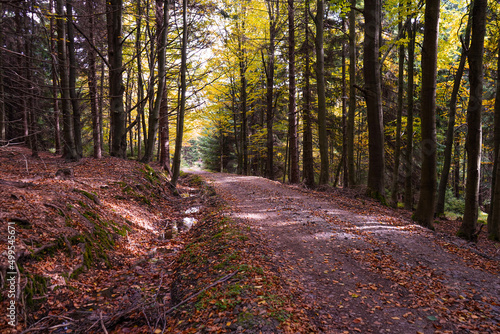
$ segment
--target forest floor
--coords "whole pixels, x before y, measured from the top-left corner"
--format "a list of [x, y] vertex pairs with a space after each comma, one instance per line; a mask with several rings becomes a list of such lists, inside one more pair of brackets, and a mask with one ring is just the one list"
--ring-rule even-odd
[[[0, 147], [0, 252], [1, 256], [0, 333], [405, 333], [497, 333], [500, 329], [500, 253], [498, 244], [487, 240], [482, 232], [476, 245], [454, 237], [459, 221], [438, 221], [435, 233], [412, 224], [407, 211], [384, 207], [358, 193], [339, 189], [310, 190], [260, 178], [194, 171], [182, 177], [177, 192], [172, 192], [164, 175], [148, 165], [109, 157], [98, 160], [88, 158], [69, 163], [47, 152], [34, 159], [27, 148], [19, 147]], [[13, 302], [15, 313], [8, 310]]]

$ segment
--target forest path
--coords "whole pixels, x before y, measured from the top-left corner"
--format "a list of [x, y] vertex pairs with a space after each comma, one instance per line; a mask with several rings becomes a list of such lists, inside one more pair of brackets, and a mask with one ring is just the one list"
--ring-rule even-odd
[[471, 245], [453, 236], [424, 229], [399, 216], [398, 212], [369, 200], [346, 198], [338, 195], [315, 192], [258, 177], [204, 172], [195, 172], [211, 183], [230, 208], [226, 214], [235, 219], [241, 220], [268, 242], [273, 252], [270, 257], [289, 284], [302, 286], [304, 300], [311, 308], [317, 326], [322, 333], [491, 333], [500, 332], [500, 282], [498, 257], [486, 259]]

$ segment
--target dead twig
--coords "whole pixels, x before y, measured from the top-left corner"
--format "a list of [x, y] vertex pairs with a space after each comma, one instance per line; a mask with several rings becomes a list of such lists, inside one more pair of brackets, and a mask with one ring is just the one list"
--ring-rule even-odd
[[100, 318], [101, 326], [105, 334], [108, 334], [108, 332], [104, 323], [102, 315], [102, 311], [100, 311]]

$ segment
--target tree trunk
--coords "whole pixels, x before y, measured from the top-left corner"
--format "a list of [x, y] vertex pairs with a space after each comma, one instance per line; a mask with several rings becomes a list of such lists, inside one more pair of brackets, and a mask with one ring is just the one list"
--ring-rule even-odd
[[69, 91], [73, 114], [73, 130], [74, 134], [75, 148], [79, 158], [81, 158], [83, 154], [82, 140], [81, 119], [81, 115], [78, 98], [76, 90], [76, 66], [77, 68], [75, 53], [75, 46], [73, 22], [73, 15], [72, 0], [66, 0], [66, 4], [68, 47], [69, 73]]
[[367, 109], [367, 115], [369, 138], [369, 158], [368, 185], [367, 194], [374, 198], [384, 199], [385, 195], [384, 183], [385, 169], [384, 146], [384, 140], [381, 85], [379, 55], [380, 22], [381, 14], [381, 4], [380, 0], [366, 1], [364, 10], [365, 18], [364, 64], [365, 90], [365, 94]]
[[158, 131], [158, 126], [161, 103], [165, 88], [166, 62], [166, 49], [167, 35], [168, 13], [168, 5], [163, 5], [164, 1], [162, 0], [156, 0], [156, 28], [158, 65], [158, 83], [156, 97], [153, 108], [149, 114], [148, 138], [147, 138], [144, 157], [142, 159], [143, 162], [150, 162], [153, 157], [153, 153], [156, 141], [156, 135]]
[[499, 47], [497, 65], [497, 81], [494, 114], [494, 163], [492, 183], [492, 191], [490, 205], [490, 211], [488, 217], [488, 234], [490, 239], [500, 241], [500, 164], [499, 160], [500, 140], [500, 39], [499, 41]]
[[[347, 157], [348, 148], [348, 144], [347, 121], [347, 93], [346, 84], [347, 86], [346, 77], [346, 43], [344, 40], [342, 43], [342, 134], [343, 138], [342, 143], [342, 159], [343, 181], [343, 188], [348, 187], [349, 183], [349, 173]], [[342, 19], [342, 30], [345, 34], [345, 19]]]
[[484, 41], [486, 29], [486, 16], [487, 0], [473, 0], [471, 47], [468, 52], [470, 94], [467, 112], [467, 121], [468, 131], [466, 141], [466, 148], [468, 158], [464, 216], [458, 235], [468, 240], [473, 241], [477, 240], [476, 225], [478, 215], [479, 199], [479, 190], [481, 159], [482, 131], [481, 119], [482, 103], [483, 81], [483, 63]]
[[102, 158], [102, 152], [101, 148], [102, 144], [101, 131], [101, 123], [102, 121], [99, 116], [97, 90], [98, 92], [97, 79], [96, 53], [93, 47], [95, 43], [94, 31], [95, 27], [94, 4], [94, 0], [87, 1], [89, 30], [89, 41], [90, 45], [88, 47], [88, 82], [92, 122], [93, 148], [93, 157], [97, 159]]
[[328, 145], [328, 141], [326, 127], [326, 101], [325, 90], [324, 67], [324, 50], [323, 45], [324, 23], [324, 0], [317, 0], [317, 12], [315, 20], [316, 28], [316, 37], [315, 41], [316, 53], [316, 73], [317, 83], [318, 105], [318, 120], [319, 142], [319, 146], [321, 163], [319, 184], [327, 184], [329, 179]]
[[273, 181], [274, 177], [274, 142], [273, 131], [274, 109], [273, 98], [274, 100], [274, 84], [275, 62], [275, 44], [277, 20], [279, 16], [279, 0], [268, 0], [266, 2], [269, 19], [269, 46], [267, 54], [267, 67], [263, 58], [264, 66], [266, 70], [266, 127], [267, 131], [266, 144], [267, 149], [266, 176]]
[[303, 176], [306, 186], [313, 189], [315, 185], [314, 174], [314, 167], [312, 130], [311, 109], [311, 93], [310, 80], [311, 76], [310, 63], [309, 28], [308, 29], [309, 7], [309, 0], [306, 0], [306, 7], [304, 15], [305, 29], [305, 39], [304, 43], [305, 47], [305, 59], [304, 82], [305, 80], [303, 96], [304, 94], [304, 103], [303, 120], [304, 124], [303, 147]]
[[408, 20], [408, 31], [410, 42], [409, 40], [408, 53], [408, 72], [407, 95], [407, 118], [406, 133], [407, 139], [406, 146], [405, 165], [406, 169], [405, 174], [405, 186], [404, 205], [406, 210], [413, 210], [413, 184], [412, 180], [413, 168], [413, 121], [414, 99], [414, 64], [415, 56], [414, 58], [416, 30], [416, 20], [412, 25], [411, 20]]
[[355, 185], [356, 180], [355, 176], [354, 149], [354, 135], [355, 121], [356, 99], [356, 40], [355, 26], [356, 0], [351, 0], [351, 9], [349, 15], [349, 81], [350, 79], [349, 88], [349, 105], [347, 127], [347, 153], [348, 175], [348, 182], [347, 186], [351, 187]]
[[171, 182], [174, 187], [176, 186], [180, 173], [181, 154], [184, 125], [184, 119], [186, 100], [186, 83], [187, 61], [187, 44], [188, 40], [187, 35], [187, 0], [182, 0], [183, 20], [183, 31], [182, 35], [181, 58], [181, 67], [180, 71], [181, 79], [181, 94], [179, 110], [177, 121], [177, 128], [175, 150], [173, 160], [172, 177]]
[[247, 85], [246, 72], [247, 68], [246, 61], [246, 37], [244, 36], [245, 30], [245, 23], [243, 20], [241, 33], [238, 40], [239, 56], [240, 92], [242, 121], [241, 128], [241, 142], [240, 146], [241, 150], [241, 159], [243, 164], [241, 170], [243, 175], [248, 175], [248, 149], [247, 126]]
[[57, 28], [58, 36], [57, 43], [58, 47], [59, 69], [61, 96], [61, 103], [63, 119], [63, 132], [64, 142], [63, 157], [68, 160], [78, 160], [78, 155], [75, 146], [73, 135], [73, 129], [71, 112], [70, 99], [67, 65], [66, 31], [66, 27], [63, 19], [64, 15], [63, 4], [63, 0], [56, 0], [56, 10], [57, 14], [61, 19], [57, 19]]
[[[404, 91], [404, 65], [405, 51], [404, 44], [401, 44], [399, 48], [399, 59], [398, 63], [399, 67], [398, 89], [396, 131], [395, 154], [395, 158], [391, 194], [391, 204], [396, 208], [398, 203], [399, 175], [401, 145], [402, 113], [404, 107], [403, 103]], [[403, 18], [400, 14], [399, 21], [398, 28], [400, 38], [404, 38]], [[401, 0], [399, 3], [399, 9], [400, 13], [403, 9], [403, 4]]]
[[160, 111], [159, 127], [160, 135], [160, 167], [166, 171], [170, 177], [172, 174], [170, 166], [170, 140], [169, 132], [168, 95], [167, 87], [165, 85], [164, 89], [164, 93], [161, 104]]
[[422, 141], [421, 145], [422, 155], [422, 162], [419, 199], [416, 212], [413, 219], [423, 226], [432, 229], [435, 209], [436, 189], [437, 185], [436, 166], [437, 162], [436, 157], [436, 100], [437, 55], [440, 7], [440, 0], [426, 0], [424, 31], [424, 38], [422, 50], [422, 77], [421, 100], [421, 133]]
[[288, 28], [289, 36], [288, 35], [289, 43], [288, 47], [289, 59], [289, 118], [288, 116], [289, 130], [288, 135], [289, 139], [290, 165], [289, 182], [293, 184], [300, 182], [299, 167], [299, 160], [296, 115], [296, 82], [295, 73], [296, 69], [295, 62], [295, 15], [294, 0], [288, 0], [288, 20], [289, 30]]
[[109, 74], [110, 113], [111, 115], [111, 147], [110, 154], [115, 157], [126, 158], [126, 115], [123, 104], [123, 97], [124, 89], [122, 81], [122, 75], [123, 71], [122, 62], [122, 47], [123, 43], [122, 22], [122, 11], [123, 7], [122, 0], [108, 0], [107, 5], [107, 10], [108, 40]]
[[[444, 213], [444, 208], [446, 196], [446, 190], [448, 183], [449, 173], [451, 165], [451, 160], [453, 148], [453, 144], [455, 121], [457, 99], [465, 66], [466, 58], [466, 50], [462, 48], [459, 65], [455, 75], [454, 82], [449, 104], [449, 115], [446, 136], [443, 169], [442, 171], [438, 189], [438, 194], [436, 210], [436, 215], [440, 215]], [[471, 22], [471, 17], [470, 15], [466, 29], [464, 43], [468, 48], [470, 36]]]

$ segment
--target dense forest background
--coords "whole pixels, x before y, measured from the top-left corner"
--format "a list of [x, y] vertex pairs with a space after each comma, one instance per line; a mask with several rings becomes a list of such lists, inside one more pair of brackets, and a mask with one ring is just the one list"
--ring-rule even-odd
[[202, 1], [144, 0], [34, 0], [18, 1], [0, 0], [0, 146], [27, 144], [35, 157], [43, 149], [73, 161], [89, 155], [99, 159], [103, 154], [149, 162], [157, 159], [175, 187], [182, 164], [199, 165], [212, 170], [258, 175], [313, 187], [326, 185], [365, 188], [368, 194], [390, 205], [415, 209], [414, 220], [431, 229], [435, 215], [461, 216], [463, 220], [459, 235], [473, 241], [485, 223], [492, 239], [500, 239], [500, 167], [497, 156], [500, 148], [499, 49], [499, 6], [496, 1], [474, 0], [380, 1], [206, 0]]

